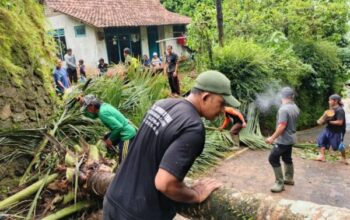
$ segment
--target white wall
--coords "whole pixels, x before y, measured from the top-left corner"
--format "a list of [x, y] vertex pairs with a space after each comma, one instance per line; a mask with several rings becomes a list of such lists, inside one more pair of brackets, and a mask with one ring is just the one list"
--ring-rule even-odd
[[[186, 55], [184, 50], [181, 45], [178, 44], [176, 39], [172, 39], [174, 40], [169, 40], [160, 43], [160, 48], [161, 54], [166, 52], [166, 48], [169, 44], [170, 45], [173, 47], [173, 52], [180, 56], [181, 55]], [[168, 25], [166, 26], [160, 26], [158, 27], [159, 37], [160, 40], [164, 39], [173, 38], [174, 36], [173, 30], [173, 26], [172, 25]]]
[[83, 59], [86, 65], [89, 66], [96, 67], [100, 58], [104, 58], [108, 62], [107, 50], [106, 47], [105, 40], [99, 40], [96, 34], [97, 28], [93, 27], [86, 24], [86, 36], [76, 37], [75, 34], [74, 27], [84, 24], [78, 21], [67, 15], [61, 14], [47, 17], [48, 23], [48, 30], [57, 29], [64, 29], [67, 47], [72, 49], [75, 55], [78, 63], [78, 59]]

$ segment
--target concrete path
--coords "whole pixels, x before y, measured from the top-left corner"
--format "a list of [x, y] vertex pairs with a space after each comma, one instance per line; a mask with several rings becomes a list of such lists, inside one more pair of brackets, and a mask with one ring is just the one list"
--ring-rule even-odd
[[350, 166], [345, 165], [338, 162], [319, 162], [310, 160], [306, 160], [294, 155], [295, 171], [295, 186], [287, 186], [285, 191], [278, 194], [274, 194], [269, 191], [274, 182], [274, 175], [271, 167], [267, 159], [270, 151], [251, 151], [249, 150], [240, 155], [223, 162], [207, 175], [220, 181], [227, 187], [231, 187], [243, 191], [260, 193], [264, 193], [279, 198], [284, 198], [288, 199], [310, 201], [315, 203], [329, 205], [333, 206], [350, 208]]

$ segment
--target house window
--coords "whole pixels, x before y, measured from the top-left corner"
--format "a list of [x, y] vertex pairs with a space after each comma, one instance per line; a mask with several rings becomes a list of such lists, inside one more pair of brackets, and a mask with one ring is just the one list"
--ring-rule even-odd
[[64, 56], [66, 52], [67, 49], [65, 35], [64, 29], [57, 29], [49, 32], [50, 35], [53, 36], [54, 39], [56, 43], [57, 49], [57, 57], [58, 57], [62, 60], [64, 60]]
[[78, 25], [80, 26], [75, 26], [74, 28], [75, 32], [75, 36], [78, 37], [85, 37], [86, 35], [86, 26], [84, 25]]
[[179, 37], [184, 35], [186, 31], [186, 29], [185, 25], [174, 25], [173, 28], [173, 36], [175, 37]]

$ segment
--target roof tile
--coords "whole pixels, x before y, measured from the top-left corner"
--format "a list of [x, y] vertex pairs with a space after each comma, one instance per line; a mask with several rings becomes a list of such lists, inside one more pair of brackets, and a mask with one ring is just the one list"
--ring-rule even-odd
[[159, 0], [45, 0], [48, 7], [60, 12], [66, 14], [91, 25], [102, 28], [103, 27], [117, 27], [140, 26], [162, 25], [179, 24], [187, 24], [191, 21], [189, 17], [184, 16], [168, 11], [161, 5]]

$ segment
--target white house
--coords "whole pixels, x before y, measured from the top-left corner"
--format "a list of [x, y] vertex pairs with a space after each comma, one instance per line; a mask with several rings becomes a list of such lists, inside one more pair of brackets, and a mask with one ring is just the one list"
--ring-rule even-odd
[[[103, 58], [110, 63], [118, 63], [124, 59], [122, 50], [127, 47], [131, 49], [133, 56], [140, 57], [145, 54], [151, 57], [152, 52], [157, 52], [162, 55], [165, 51], [164, 44], [159, 44], [155, 42], [167, 38], [171, 38], [181, 36], [185, 31], [185, 25], [190, 24], [190, 18], [168, 11], [161, 5], [159, 0], [45, 0], [45, 12], [48, 22], [48, 28], [56, 40], [59, 46], [59, 56], [63, 57], [67, 48], [71, 48], [77, 59], [83, 59], [87, 65], [95, 66], [99, 59]], [[177, 45], [177, 41], [174, 40], [169, 43], [174, 47], [174, 51], [180, 55], [183, 51], [181, 46]]]

